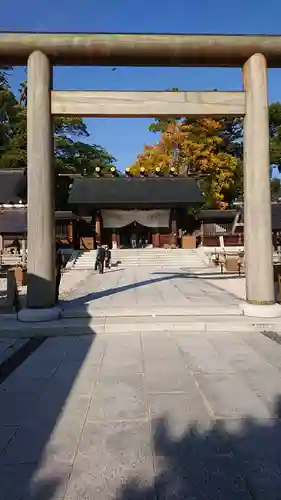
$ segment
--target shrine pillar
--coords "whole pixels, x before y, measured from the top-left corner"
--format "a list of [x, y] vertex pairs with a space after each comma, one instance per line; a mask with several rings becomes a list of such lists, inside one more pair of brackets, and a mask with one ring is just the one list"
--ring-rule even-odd
[[244, 313], [250, 316], [279, 316], [281, 307], [275, 304], [275, 294], [274, 287], [273, 264], [272, 227], [270, 177], [269, 145], [268, 104], [267, 61], [263, 54], [256, 53], [248, 59], [243, 68], [245, 99], [244, 144], [244, 234], [245, 256], [246, 288], [246, 296], [247, 304], [243, 307]]

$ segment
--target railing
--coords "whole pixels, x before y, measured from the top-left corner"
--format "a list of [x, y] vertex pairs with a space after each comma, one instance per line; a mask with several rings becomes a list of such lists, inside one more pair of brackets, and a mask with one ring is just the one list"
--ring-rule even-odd
[[2, 253], [4, 254], [0, 254], [0, 267], [7, 266], [15, 266], [21, 264], [23, 264], [23, 256], [18, 254]]
[[223, 233], [225, 234], [207, 235], [203, 236], [201, 242], [202, 240], [202, 245], [208, 247], [240, 247], [244, 245], [244, 238], [243, 234], [239, 233], [233, 234], [227, 233]]
[[211, 236], [216, 237], [222, 235], [231, 234], [232, 230], [232, 223], [218, 223], [220, 224], [214, 223], [203, 223], [201, 229], [201, 233], [203, 237], [206, 236]]

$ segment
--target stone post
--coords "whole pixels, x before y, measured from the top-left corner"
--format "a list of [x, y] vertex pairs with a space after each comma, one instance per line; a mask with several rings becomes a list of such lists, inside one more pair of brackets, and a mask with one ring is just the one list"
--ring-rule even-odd
[[72, 244], [73, 242], [73, 225], [72, 221], [68, 221], [66, 228], [67, 233], [67, 237], [68, 243]]
[[117, 248], [120, 248], [120, 243], [121, 239], [120, 237], [120, 233], [117, 229], [116, 234], [116, 240]]
[[117, 237], [116, 230], [114, 227], [112, 230], [112, 246], [111, 244], [112, 249], [116, 249], [117, 247]]
[[24, 268], [26, 265], [27, 260], [26, 257], [26, 240], [24, 237], [22, 240], [22, 264]]
[[99, 245], [101, 244], [101, 216], [99, 212], [96, 212], [95, 217], [95, 230], [96, 240], [96, 244]]
[[246, 105], [244, 125], [244, 219], [245, 249], [246, 281], [246, 298], [248, 303], [244, 308], [245, 314], [260, 316], [275, 316], [280, 314], [279, 309], [275, 304], [273, 269], [271, 204], [269, 157], [268, 97], [267, 76], [267, 63], [264, 55], [257, 53], [250, 57], [244, 66], [243, 70]]
[[156, 228], [156, 232], [155, 232], [153, 240], [154, 240], [154, 246], [157, 248], [161, 247], [160, 246], [160, 235], [159, 230], [160, 229]]
[[4, 247], [4, 237], [1, 233], [0, 236], [0, 269], [2, 266], [3, 259]]
[[[22, 312], [20, 319], [30, 321], [51, 319], [58, 314], [54, 309], [55, 301], [55, 233], [53, 148], [53, 133], [51, 113], [51, 98], [52, 68], [46, 55], [39, 51], [35, 51], [28, 57], [28, 70], [27, 89], [28, 93], [27, 118], [27, 125], [28, 143], [27, 147], [28, 173], [28, 250], [27, 270], [28, 272], [27, 307], [34, 311]], [[39, 308], [47, 311], [39, 312]]]
[[173, 210], [171, 218], [171, 222], [172, 240], [172, 245], [176, 247], [177, 247], [177, 218], [175, 210], [174, 212]]

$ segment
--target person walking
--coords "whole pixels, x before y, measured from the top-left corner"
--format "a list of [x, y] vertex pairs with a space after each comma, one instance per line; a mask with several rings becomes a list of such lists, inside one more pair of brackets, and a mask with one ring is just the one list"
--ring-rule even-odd
[[104, 247], [100, 245], [99, 245], [97, 249], [96, 259], [95, 266], [95, 271], [98, 270], [102, 274], [104, 270], [105, 251]]
[[63, 263], [62, 256], [60, 249], [59, 249], [57, 245], [56, 250], [56, 303], [58, 302], [59, 298], [59, 290], [62, 274]]
[[105, 250], [105, 266], [106, 268], [110, 268], [111, 256], [111, 252], [108, 246], [109, 245], [106, 245]]

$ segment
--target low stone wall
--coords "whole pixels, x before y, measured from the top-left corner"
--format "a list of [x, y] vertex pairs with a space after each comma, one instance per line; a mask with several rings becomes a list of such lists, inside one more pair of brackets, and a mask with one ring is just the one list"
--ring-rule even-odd
[[10, 269], [6, 270], [2, 270], [0, 278], [0, 314], [7, 313], [12, 313], [18, 310], [19, 306], [19, 296], [21, 292], [23, 287], [17, 285], [15, 273], [14, 269]]

